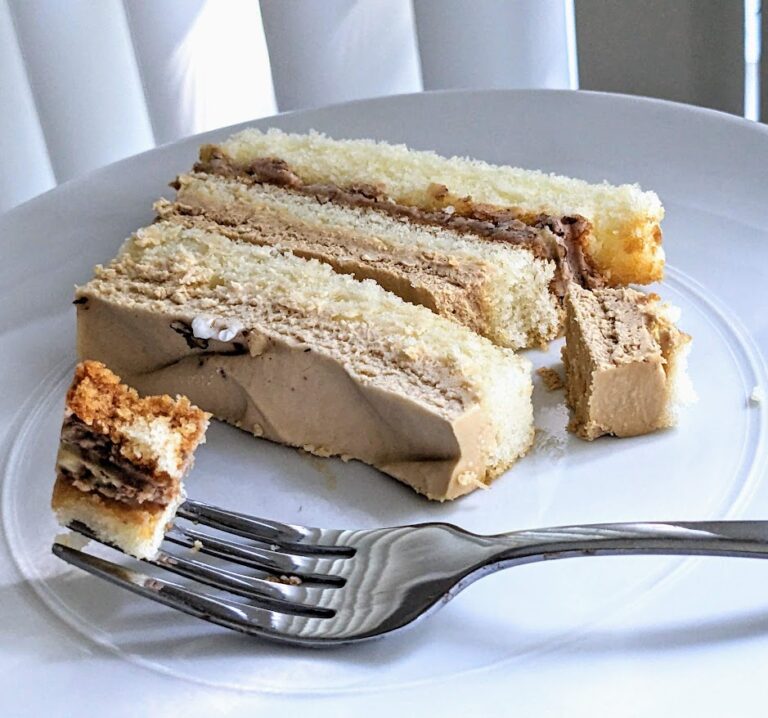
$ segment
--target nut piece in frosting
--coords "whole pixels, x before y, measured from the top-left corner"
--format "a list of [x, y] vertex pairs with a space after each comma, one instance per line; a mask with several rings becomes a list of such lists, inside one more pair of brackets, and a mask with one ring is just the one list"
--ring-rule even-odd
[[587, 290], [572, 284], [566, 299], [566, 344], [562, 351], [566, 374], [566, 400], [572, 411], [569, 429], [585, 440], [591, 440], [606, 434], [623, 437], [640, 435], [677, 424], [677, 407], [694, 401], [695, 395], [686, 372], [686, 360], [692, 338], [675, 327], [673, 309], [661, 303], [656, 295], [642, 293], [628, 288]]

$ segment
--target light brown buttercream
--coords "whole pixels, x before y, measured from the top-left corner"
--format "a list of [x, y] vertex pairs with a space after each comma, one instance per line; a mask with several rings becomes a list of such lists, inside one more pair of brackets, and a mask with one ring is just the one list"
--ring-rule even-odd
[[190, 346], [178, 329], [180, 323], [190, 325], [195, 317], [180, 307], [169, 307], [161, 312], [104, 300], [88, 290], [80, 290], [79, 296], [88, 300], [78, 305], [78, 348], [80, 357], [98, 359], [122, 375], [124, 381], [145, 393], [167, 392], [181, 394], [219, 418], [266, 439], [295, 446], [322, 456], [337, 455], [359, 459], [397, 478], [432, 499], [451, 499], [477, 488], [477, 479], [486, 479], [487, 447], [492, 445], [492, 422], [481, 407], [473, 403], [462, 410], [440, 411], [404, 394], [365, 384], [351, 376], [337, 360], [294, 340], [282, 338], [263, 327], [248, 327], [248, 334], [229, 342], [210, 340], [205, 348]]
[[309, 226], [287, 212], [263, 210], [254, 217], [254, 211], [246, 205], [235, 200], [224, 208], [195, 196], [197, 207], [160, 200], [155, 206], [158, 216], [182, 226], [217, 232], [231, 239], [286, 250], [305, 259], [316, 259], [330, 265], [339, 273], [350, 274], [359, 280], [371, 279], [409, 303], [424, 306], [436, 313], [454, 320], [485, 336], [489, 336], [487, 310], [485, 298], [489, 272], [484, 263], [458, 262], [455, 258], [435, 252], [428, 259], [420, 247], [382, 250], [380, 242], [361, 231], [353, 233], [337, 227]]
[[591, 440], [605, 434], [626, 437], [649, 433], [670, 424], [671, 379], [668, 375], [669, 360], [690, 338], [675, 328], [655, 310], [659, 298], [629, 289], [600, 289], [590, 292], [572, 285], [566, 298], [566, 344], [562, 352], [566, 371], [566, 398], [573, 412], [569, 428], [583, 438]]

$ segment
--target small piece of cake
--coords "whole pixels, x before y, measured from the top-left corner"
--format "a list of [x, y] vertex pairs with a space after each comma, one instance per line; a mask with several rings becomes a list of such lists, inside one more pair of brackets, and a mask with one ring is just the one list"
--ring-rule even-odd
[[556, 391], [562, 389], [564, 386], [564, 382], [559, 372], [555, 369], [551, 367], [541, 367], [535, 371], [541, 378], [545, 387], [549, 391]]
[[330, 264], [336, 271], [372, 280], [406, 300], [465, 325], [503, 347], [519, 348], [542, 345], [561, 334], [563, 319], [562, 299], [570, 281], [588, 287], [652, 282], [662, 277], [664, 260], [659, 224], [664, 211], [656, 195], [633, 186], [593, 185], [583, 181], [460, 158], [449, 158], [369, 140], [333, 140], [317, 133], [302, 135], [248, 129], [217, 145], [203, 146], [193, 173], [176, 178], [177, 200], [156, 205], [160, 217], [185, 226], [218, 231], [235, 240], [276, 247]]
[[695, 396], [686, 372], [687, 357], [691, 337], [675, 328], [672, 308], [661, 303], [656, 295], [647, 295], [629, 288], [586, 290], [573, 285], [566, 297], [566, 342], [563, 353], [566, 376], [566, 397], [572, 413], [569, 429], [588, 441], [607, 434], [623, 437], [645, 434], [675, 424], [678, 406], [691, 402]]
[[533, 440], [532, 386], [530, 362], [423, 307], [407, 303], [372, 281], [334, 272], [329, 265], [251, 243], [234, 241], [216, 231], [161, 221], [136, 232], [109, 266], [96, 268], [95, 278], [77, 290], [78, 347], [81, 358], [103, 360], [140, 391], [181, 393], [217, 417], [266, 439], [302, 448], [317, 455], [357, 458], [395, 477], [431, 499], [451, 499], [488, 484], [527, 451]]
[[52, 507], [60, 523], [65, 526], [78, 522], [86, 526], [98, 539], [114, 545], [123, 551], [138, 558], [151, 558], [156, 554], [166, 529], [185, 497], [182, 480], [191, 467], [195, 448], [203, 441], [210, 416], [191, 404], [185, 396], [174, 399], [166, 395], [141, 398], [135, 390], [121, 383], [120, 378], [98, 361], [86, 361], [77, 366], [73, 383], [68, 392], [57, 462], [57, 476], [53, 492]]

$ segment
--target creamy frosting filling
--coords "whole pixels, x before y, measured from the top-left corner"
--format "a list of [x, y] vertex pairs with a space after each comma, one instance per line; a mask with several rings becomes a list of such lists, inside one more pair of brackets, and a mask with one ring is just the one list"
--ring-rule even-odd
[[590, 223], [581, 216], [556, 217], [545, 214], [529, 216], [512, 209], [474, 203], [470, 199], [451, 196], [447, 187], [433, 184], [428, 190], [435, 207], [421, 207], [395, 202], [384, 189], [370, 184], [342, 187], [333, 184], [305, 183], [282, 159], [270, 157], [259, 158], [244, 166], [238, 165], [220, 149], [213, 146], [205, 146], [201, 151], [201, 160], [193, 166], [195, 171], [235, 178], [245, 182], [273, 184], [287, 190], [312, 196], [321, 202], [331, 202], [353, 207], [363, 207], [416, 223], [432, 225], [529, 248], [538, 257], [554, 261], [558, 267], [550, 289], [559, 297], [564, 297], [569, 282], [574, 281], [585, 287], [594, 288], [604, 285], [603, 278], [590, 261], [585, 249]]
[[647, 433], [669, 425], [672, 384], [668, 372], [672, 356], [689, 338], [655, 313], [656, 298], [628, 289], [604, 289], [594, 293], [574, 288], [567, 297], [566, 344], [563, 354], [567, 377], [567, 397], [573, 412], [571, 428], [584, 438], [591, 439], [607, 433], [619, 436], [633, 436]]
[[87, 302], [78, 306], [78, 349], [82, 357], [97, 358], [117, 370], [127, 383], [146, 393], [165, 392], [183, 394], [218, 417], [266, 439], [302, 448], [320, 456], [339, 455], [362, 460], [405, 482], [430, 498], [450, 499], [470, 491], [486, 478], [488, 449], [495, 441], [493, 423], [479, 404], [439, 411], [403, 392], [365, 384], [348, 373], [338, 360], [310, 350], [304, 343], [253, 327], [230, 343], [207, 338], [205, 348], [193, 345], [194, 334], [178, 331], [183, 324], [191, 327], [195, 315], [157, 303], [154, 309], [111, 298], [107, 301], [89, 292]]
[[179, 491], [176, 483], [155, 475], [133, 463], [120, 453], [120, 447], [107, 436], [97, 433], [73, 415], [66, 418], [63, 425], [57, 464], [58, 472], [70, 481], [72, 485], [84, 492], [96, 492], [114, 500], [133, 505], [148, 503], [164, 505], [173, 499]]
[[288, 249], [299, 257], [316, 259], [332, 265], [336, 271], [351, 274], [360, 280], [374, 279], [379, 285], [410, 303], [424, 306], [439, 314], [449, 316], [481, 334], [487, 325], [483, 287], [489, 276], [483, 264], [456, 260], [435, 251], [427, 262], [418, 248], [383, 251], [364, 236], [343, 231], [306, 226], [290, 217], [260, 214], [257, 220], [242, 216], [233, 222], [232, 214], [225, 209], [205, 207], [191, 207], [182, 203], [159, 202], [156, 206], [159, 216], [182, 226], [217, 232], [233, 240]]

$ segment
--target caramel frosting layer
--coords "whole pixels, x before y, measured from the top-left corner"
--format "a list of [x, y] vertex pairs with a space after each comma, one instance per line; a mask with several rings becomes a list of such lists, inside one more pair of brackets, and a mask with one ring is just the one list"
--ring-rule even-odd
[[338, 361], [310, 348], [300, 341], [274, 334], [264, 327], [250, 327], [225, 341], [213, 336], [201, 340], [195, 334], [196, 316], [182, 307], [148, 307], [110, 301], [89, 290], [79, 291], [85, 302], [78, 304], [78, 343], [80, 356], [98, 358], [120, 373], [125, 381], [146, 394], [160, 391], [181, 394], [233, 425], [273, 441], [300, 447], [319, 456], [338, 455], [359, 459], [413, 486], [417, 491], [433, 499], [451, 499], [477, 488], [477, 478], [485, 475], [490, 422], [479, 405], [450, 405], [441, 411], [403, 393], [367, 384], [350, 375]]
[[673, 371], [680, 355], [690, 340], [689, 336], [677, 330], [658, 307], [658, 296], [644, 294], [628, 288], [606, 289], [590, 292], [572, 286], [566, 299], [566, 344], [562, 352], [566, 371], [566, 396], [573, 413], [569, 428], [583, 438], [591, 440], [605, 434], [625, 437], [646, 434], [674, 423], [672, 404], [676, 378]]
[[112, 442], [109, 436], [97, 432], [72, 414], [66, 418], [62, 427], [60, 447], [57, 462], [57, 471], [74, 486], [84, 492], [94, 491], [106, 497], [128, 504], [142, 504], [146, 502], [161, 505], [167, 505], [178, 493], [178, 483], [166, 475], [156, 474], [133, 463], [121, 453], [120, 446]]
[[448, 255], [436, 252], [427, 260], [416, 247], [382, 251], [380, 243], [360, 232], [353, 234], [340, 228], [307, 225], [286, 212], [261, 212], [254, 218], [242, 205], [215, 206], [197, 201], [194, 206], [180, 202], [173, 203], [162, 200], [154, 205], [159, 217], [184, 227], [217, 232], [233, 240], [278, 247], [306, 259], [316, 259], [330, 265], [338, 272], [353, 275], [357, 280], [373, 279], [379, 285], [410, 303], [424, 306], [438, 314], [450, 317], [482, 335], [487, 324], [484, 300], [484, 286], [489, 280], [487, 269], [482, 263], [458, 262]]
[[473, 202], [470, 197], [456, 197], [446, 186], [435, 184], [428, 188], [429, 206], [407, 204], [389, 197], [384, 187], [367, 184], [343, 187], [328, 183], [305, 183], [284, 160], [274, 157], [261, 157], [245, 165], [238, 165], [218, 147], [208, 145], [201, 149], [201, 159], [194, 167], [194, 171], [234, 178], [247, 183], [268, 183], [295, 192], [315, 197], [320, 202], [331, 202], [350, 207], [362, 207], [415, 223], [441, 227], [530, 249], [538, 257], [556, 262], [557, 270], [551, 289], [559, 298], [564, 296], [570, 281], [589, 288], [602, 286], [605, 282], [586, 254], [587, 238], [592, 226], [581, 216], [556, 217], [544, 214], [526, 215], [514, 209]]

